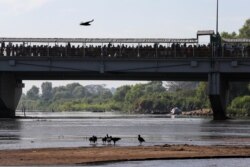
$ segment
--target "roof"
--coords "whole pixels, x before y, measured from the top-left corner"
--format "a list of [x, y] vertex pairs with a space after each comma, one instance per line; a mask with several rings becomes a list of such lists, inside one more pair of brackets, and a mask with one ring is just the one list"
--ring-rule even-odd
[[206, 35], [214, 35], [214, 30], [200, 30], [197, 32], [197, 36]]
[[0, 42], [26, 42], [45, 43], [69, 43], [67, 42], [74, 43], [198, 43], [197, 39], [193, 38], [188, 39], [184, 39], [166, 38], [0, 38]]

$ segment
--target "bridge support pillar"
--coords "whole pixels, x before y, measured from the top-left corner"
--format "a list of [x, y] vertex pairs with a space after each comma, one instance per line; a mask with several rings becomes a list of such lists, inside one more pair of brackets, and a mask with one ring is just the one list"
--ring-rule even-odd
[[225, 120], [227, 119], [226, 112], [227, 100], [228, 86], [228, 82], [222, 79], [221, 74], [216, 72], [214, 73], [210, 73], [208, 78], [209, 92], [209, 97], [211, 104], [211, 108], [212, 106], [214, 120]]
[[10, 73], [11, 74], [5, 73], [0, 73], [0, 118], [11, 118], [15, 117], [15, 111], [17, 107], [19, 101], [22, 94], [22, 89], [23, 85], [21, 80], [17, 80], [15, 77], [15, 75]]

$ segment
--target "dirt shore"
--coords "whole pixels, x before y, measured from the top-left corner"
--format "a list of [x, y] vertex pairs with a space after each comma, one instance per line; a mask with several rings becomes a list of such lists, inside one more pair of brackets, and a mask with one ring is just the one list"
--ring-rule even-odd
[[82, 147], [78, 148], [60, 148], [38, 149], [14, 150], [0, 150], [0, 166], [11, 166], [18, 165], [22, 166], [33, 165], [77, 165], [82, 164], [101, 163], [122, 161], [133, 160], [149, 160], [172, 159], [180, 159], [203, 158], [235, 158], [250, 157], [250, 146], [239, 146], [235, 147], [227, 146], [201, 146], [179, 145], [165, 145], [161, 146], [148, 146], [126, 147], [116, 147], [112, 146], [106, 147], [96, 147], [86, 148]]

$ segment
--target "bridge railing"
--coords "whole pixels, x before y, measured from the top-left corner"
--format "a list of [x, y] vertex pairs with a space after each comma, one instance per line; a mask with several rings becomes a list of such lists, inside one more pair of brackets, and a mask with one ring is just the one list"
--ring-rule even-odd
[[[174, 39], [111, 39], [43, 39], [37, 38], [37, 39], [0, 38], [1, 43], [0, 48], [0, 57], [65, 57], [98, 58], [135, 59], [133, 58], [157, 59], [180, 58], [192, 58], [196, 57], [201, 58], [208, 58], [213, 56], [214, 50], [215, 48], [209, 44], [198, 44], [197, 40], [191, 39], [178, 40]], [[246, 57], [250, 57], [250, 42], [243, 45], [228, 42], [224, 42], [221, 48], [220, 57], [231, 58]]]
[[134, 44], [126, 45], [120, 45], [114, 46], [116, 45], [107, 44], [109, 45], [81, 45], [83, 46], [77, 45], [78, 46], [72, 45], [68, 45], [64, 46], [60, 45], [27, 45], [8, 45], [5, 47], [0, 47], [0, 56], [3, 57], [64, 57], [75, 57], [98, 58], [147, 58], [151, 59], [160, 58], [180, 58], [187, 57], [185, 58], [192, 57], [211, 57], [212, 53], [212, 49], [210, 46], [202, 45], [190, 45], [186, 46], [185, 44], [173, 44], [168, 46], [164, 45], [157, 44], [151, 45], [132, 45]]
[[244, 58], [250, 57], [250, 39], [223, 39], [222, 44], [222, 57], [239, 57]]

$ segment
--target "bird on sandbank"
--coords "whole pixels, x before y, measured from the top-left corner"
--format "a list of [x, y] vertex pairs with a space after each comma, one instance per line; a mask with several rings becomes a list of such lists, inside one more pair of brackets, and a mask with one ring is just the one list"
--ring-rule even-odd
[[138, 138], [139, 143], [140, 141], [140, 146], [144, 141], [145, 143], [144, 137], [143, 139], [139, 133]]
[[117, 142], [122, 139], [118, 137], [114, 137], [110, 136], [107, 134], [103, 139], [102, 137], [103, 144], [107, 144], [105, 143], [111, 144], [111, 142], [113, 142], [115, 146], [116, 142]]
[[104, 143], [105, 145], [109, 137], [108, 133], [106, 136], [102, 138], [103, 145]]
[[114, 144], [115, 145], [117, 141], [121, 140], [121, 138], [117, 137], [112, 137], [111, 141], [112, 140]]
[[90, 143], [94, 143], [94, 145], [97, 141], [97, 137], [93, 135], [93, 136], [89, 138]]

